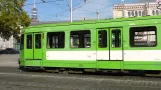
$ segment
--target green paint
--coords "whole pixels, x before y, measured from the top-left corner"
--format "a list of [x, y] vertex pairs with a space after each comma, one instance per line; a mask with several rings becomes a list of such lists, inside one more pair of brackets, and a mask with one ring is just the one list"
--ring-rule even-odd
[[22, 61], [21, 64], [23, 66], [34, 66], [49, 67], [56, 67], [71, 68], [89, 68], [96, 69], [94, 68], [101, 69], [114, 69], [129, 70], [161, 70], [161, 62], [156, 62], [150, 61], [144, 62], [146, 61], [107, 61], [109, 60], [105, 61], [68, 61], [58, 60], [60, 61], [56, 60], [51, 61], [49, 60], [43, 60], [42, 64], [37, 60], [25, 60], [25, 64], [24, 65]]
[[[49, 24], [45, 24], [34, 26], [32, 26], [23, 31], [24, 35], [25, 33], [24, 44], [24, 50], [20, 50], [20, 64], [23, 66], [32, 66], [51, 67], [55, 67], [76, 68], [87, 68], [108, 69], [120, 69], [141, 70], [161, 70], [161, 62], [155, 62], [151, 61], [151, 62], [146, 61], [142, 62], [143, 61], [137, 61], [133, 62], [133, 61], [129, 62], [125, 61], [59, 61], [54, 60], [52, 61], [46, 60], [46, 51], [93, 51], [120, 50], [120, 51], [125, 50], [161, 50], [161, 40], [158, 39], [161, 38], [161, 35], [159, 36], [161, 25], [161, 16], [147, 16], [145, 17], [125, 18], [116, 19], [102, 20], [85, 21], [69, 23]], [[140, 27], [142, 26], [156, 26], [157, 28], [157, 46], [155, 47], [131, 47], [130, 45], [129, 32], [131, 27]], [[70, 32], [74, 30], [90, 30], [91, 34], [91, 48], [70, 48]], [[65, 48], [61, 49], [47, 49], [47, 40], [47, 32], [59, 32], [64, 30], [65, 34]], [[35, 41], [32, 45], [33, 49], [27, 49], [26, 42], [26, 36], [31, 33], [34, 38], [35, 34], [40, 34], [38, 33], [42, 34], [42, 48], [38, 49], [35, 49]], [[114, 30], [115, 29], [120, 29], [121, 31], [121, 47], [117, 48], [113, 48], [112, 45], [112, 30]], [[107, 47], [105, 48], [99, 48], [98, 45], [98, 31], [102, 29], [106, 30], [108, 34], [107, 35]], [[33, 42], [34, 40], [36, 39], [32, 38]], [[41, 60], [35, 60], [37, 59], [43, 59]], [[31, 59], [29, 60], [26, 59]]]
[[41, 66], [41, 64], [39, 60], [25, 60], [25, 62], [24, 66]]

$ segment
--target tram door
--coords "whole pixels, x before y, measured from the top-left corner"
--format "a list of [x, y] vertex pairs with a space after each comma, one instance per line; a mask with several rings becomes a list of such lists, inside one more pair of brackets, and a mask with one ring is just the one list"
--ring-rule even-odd
[[30, 34], [26, 34], [25, 37], [26, 42], [25, 43], [25, 59], [28, 59], [31, 60], [29, 59], [33, 60], [33, 59], [37, 60], [41, 60], [42, 58], [42, 34], [40, 33], [28, 33]]
[[98, 41], [96, 48], [97, 46], [96, 54], [97, 52], [96, 56], [97, 55], [96, 57], [98, 61], [107, 61], [111, 60], [111, 61], [113, 60], [118, 61], [123, 60], [122, 54], [123, 56], [122, 40], [122, 28], [107, 28], [105, 29], [97, 29], [97, 43]]
[[34, 59], [41, 60], [42, 58], [42, 34], [40, 33], [34, 33]]
[[109, 39], [110, 43], [109, 41], [110, 45], [109, 48], [110, 46], [110, 60], [113, 60], [118, 61], [123, 60], [123, 51], [122, 44], [123, 38], [122, 40], [123, 35], [122, 37], [122, 30], [124, 29], [120, 28], [111, 28], [109, 29], [110, 33], [109, 37], [111, 38], [109, 38], [110, 40]]
[[97, 40], [97, 43], [96, 48], [97, 46], [96, 55], [97, 61], [105, 61], [110, 60], [110, 56], [108, 55], [110, 55], [109, 40], [109, 30], [107, 29], [97, 29], [97, 34], [96, 32], [97, 38], [96, 36]]
[[30, 60], [31, 59], [32, 61], [33, 57], [33, 33], [29, 33], [31, 34], [25, 34], [25, 51], [24, 55], [25, 53], [25, 58], [26, 60]]

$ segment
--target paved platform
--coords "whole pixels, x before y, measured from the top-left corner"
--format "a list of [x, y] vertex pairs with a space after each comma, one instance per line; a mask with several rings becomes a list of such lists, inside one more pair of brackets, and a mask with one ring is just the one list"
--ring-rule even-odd
[[14, 67], [18, 67], [18, 64], [19, 54], [11, 54], [13, 55], [9, 54], [2, 54], [4, 55], [0, 55], [0, 67], [5, 67], [3, 66], [9, 67], [7, 66]]
[[100, 75], [96, 75], [76, 74], [60, 74], [56, 73], [36, 72], [24, 72], [20, 70], [17, 68], [19, 55], [18, 54], [16, 55], [0, 55], [0, 90], [161, 90], [161, 86], [160, 88], [161, 82], [161, 78], [147, 77], [132, 76], [128, 76]]

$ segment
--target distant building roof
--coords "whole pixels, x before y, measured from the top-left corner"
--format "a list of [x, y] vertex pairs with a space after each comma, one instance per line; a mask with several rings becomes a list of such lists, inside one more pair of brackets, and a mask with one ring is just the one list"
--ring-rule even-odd
[[[66, 20], [62, 21], [45, 21], [35, 22], [31, 22], [30, 26], [31, 25], [32, 26], [44, 24], [51, 24], [64, 23], [68, 23], [66, 22], [70, 23], [70, 21], [68, 20], [64, 21]], [[78, 22], [87, 21], [91, 21], [89, 20], [73, 20], [73, 22]]]
[[30, 26], [31, 25], [32, 26], [44, 24], [54, 24], [59, 23], [68, 22], [70, 21], [42, 21], [38, 22], [31, 22]]

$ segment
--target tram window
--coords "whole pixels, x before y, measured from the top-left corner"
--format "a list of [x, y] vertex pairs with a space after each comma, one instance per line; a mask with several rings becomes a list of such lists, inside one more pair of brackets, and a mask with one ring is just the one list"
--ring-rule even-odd
[[20, 46], [20, 50], [23, 50], [24, 48], [24, 34], [22, 34], [21, 37]]
[[51, 32], [47, 33], [47, 48], [64, 48], [65, 46], [65, 32]]
[[28, 35], [27, 36], [27, 49], [32, 49], [32, 34]]
[[112, 39], [112, 47], [114, 48], [121, 47], [121, 31], [119, 30], [112, 30], [112, 37], [111, 35]]
[[98, 31], [98, 35], [99, 43], [98, 41], [99, 48], [106, 48], [107, 46], [107, 31], [105, 30], [102, 30]]
[[82, 30], [80, 31], [71, 31], [70, 36], [70, 47], [73, 48], [90, 48], [91, 46], [91, 41], [90, 30]]
[[40, 47], [41, 49], [41, 34], [36, 34], [35, 37], [35, 48], [39, 49]]
[[146, 27], [134, 27], [130, 28], [130, 43], [131, 47], [155, 47], [157, 44], [157, 38], [156, 27], [154, 26], [150, 26]]

